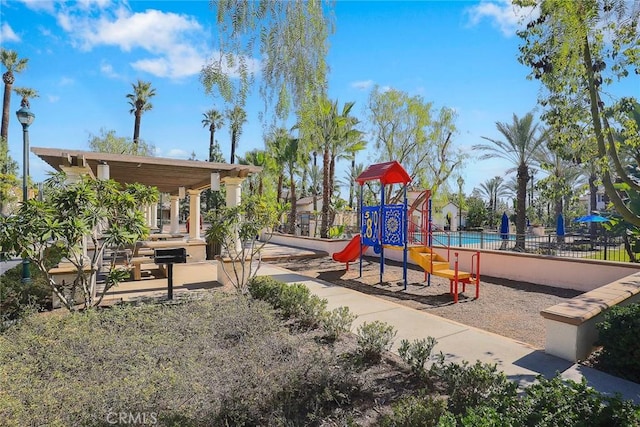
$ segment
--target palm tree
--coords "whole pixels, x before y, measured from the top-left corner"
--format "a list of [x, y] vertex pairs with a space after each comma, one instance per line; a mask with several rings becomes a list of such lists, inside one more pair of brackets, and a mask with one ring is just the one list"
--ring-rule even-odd
[[489, 202], [489, 207], [491, 214], [489, 218], [489, 226], [493, 227], [495, 223], [497, 210], [498, 199], [502, 196], [506, 195], [507, 191], [503, 183], [503, 177], [497, 176], [493, 178], [486, 181], [480, 185], [480, 192], [488, 198]]
[[2, 120], [0, 134], [4, 143], [8, 144], [8, 134], [10, 110], [10, 103], [12, 88], [15, 81], [14, 73], [20, 73], [27, 67], [28, 59], [23, 58], [19, 60], [17, 52], [2, 48], [0, 51], [0, 60], [7, 71], [3, 75], [4, 88], [3, 101]]
[[209, 147], [209, 162], [214, 162], [214, 149], [215, 141], [214, 137], [216, 129], [220, 129], [224, 122], [224, 118], [222, 114], [218, 111], [214, 109], [211, 109], [204, 113], [203, 114], [204, 118], [202, 120], [203, 127], [209, 127], [210, 136]]
[[288, 174], [290, 191], [290, 210], [288, 220], [288, 232], [291, 234], [296, 234], [296, 229], [297, 203], [295, 175], [297, 175], [299, 163], [299, 154], [298, 150], [299, 146], [299, 140], [290, 136], [287, 140], [282, 154], [282, 158], [285, 172]]
[[137, 154], [137, 149], [139, 140], [141, 116], [145, 112], [154, 108], [149, 99], [156, 95], [155, 89], [151, 87], [151, 82], [146, 82], [139, 79], [136, 84], [132, 84], [133, 91], [134, 92], [126, 95], [132, 108], [131, 108], [130, 113], [135, 115], [133, 139], [134, 153]]
[[525, 245], [526, 215], [526, 204], [527, 184], [529, 177], [529, 166], [542, 145], [547, 139], [546, 132], [538, 129], [538, 124], [533, 124], [533, 113], [527, 113], [523, 118], [519, 119], [515, 113], [511, 124], [496, 121], [496, 128], [504, 137], [505, 141], [485, 137], [481, 137], [491, 142], [491, 145], [485, 144], [474, 145], [472, 149], [484, 152], [479, 158], [481, 160], [495, 158], [502, 158], [512, 163], [513, 167], [510, 171], [517, 170], [517, 176], [516, 231], [516, 250], [524, 251]]
[[234, 165], [235, 157], [235, 153], [238, 139], [242, 133], [242, 127], [247, 120], [246, 113], [240, 106], [236, 106], [232, 109], [227, 111], [227, 117], [229, 121], [230, 130], [231, 134], [231, 146], [230, 163]]
[[269, 155], [270, 161], [268, 162], [275, 175], [278, 176], [276, 194], [276, 200], [279, 204], [282, 200], [282, 194], [284, 170], [284, 153], [286, 145], [290, 136], [286, 128], [276, 128], [271, 131], [267, 138], [267, 151]]
[[[255, 149], [245, 153], [244, 157], [238, 156], [238, 164], [245, 165], [252, 165], [262, 167], [264, 169], [267, 164], [268, 155], [265, 150]], [[257, 195], [262, 196], [264, 191], [263, 178], [263, 171], [258, 174], [255, 174], [249, 177], [248, 181], [249, 183], [249, 191], [251, 195], [255, 194], [254, 189], [255, 191], [254, 181], [257, 181]]]
[[351, 154], [364, 148], [364, 143], [361, 138], [362, 133], [354, 128], [360, 122], [350, 115], [354, 102], [346, 102], [341, 111], [338, 110], [338, 103], [323, 99], [318, 102], [315, 121], [315, 133], [313, 137], [319, 142], [319, 146], [322, 150], [323, 160], [323, 169], [322, 194], [323, 200], [320, 232], [321, 238], [327, 238], [330, 221], [330, 203], [334, 188], [335, 164], [336, 160], [346, 155], [349, 159]]
[[21, 107], [30, 108], [30, 104], [29, 99], [34, 98], [39, 98], [39, 93], [35, 89], [23, 87], [14, 87], [14, 92], [21, 97]]

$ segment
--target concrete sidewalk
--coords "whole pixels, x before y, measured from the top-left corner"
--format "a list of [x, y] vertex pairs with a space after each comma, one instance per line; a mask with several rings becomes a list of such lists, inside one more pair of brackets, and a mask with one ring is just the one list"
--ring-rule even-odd
[[392, 351], [396, 351], [402, 339], [413, 340], [432, 336], [438, 341], [433, 353], [441, 352], [446, 356], [446, 360], [458, 362], [466, 360], [474, 364], [476, 360], [497, 365], [510, 379], [524, 385], [532, 383], [538, 375], [551, 378], [558, 372], [564, 377], [579, 382], [584, 377], [593, 388], [607, 395], [620, 393], [624, 399], [633, 400], [636, 404], [640, 404], [640, 385], [547, 354], [526, 344], [388, 301], [345, 288], [317, 279], [313, 279], [270, 264], [262, 264], [258, 274], [271, 276], [280, 281], [287, 283], [301, 283], [307, 286], [312, 293], [328, 301], [328, 310], [345, 305], [358, 317], [351, 327], [354, 332], [362, 323], [380, 320], [393, 326], [397, 332]]

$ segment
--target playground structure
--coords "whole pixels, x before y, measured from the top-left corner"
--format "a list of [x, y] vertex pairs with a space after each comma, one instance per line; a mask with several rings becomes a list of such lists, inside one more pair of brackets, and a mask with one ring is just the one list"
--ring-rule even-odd
[[[454, 303], [458, 303], [459, 283], [463, 286], [462, 292], [466, 292], [466, 285], [476, 285], [475, 298], [479, 298], [479, 288], [480, 276], [479, 271], [480, 255], [477, 251], [472, 257], [471, 272], [459, 271], [458, 266], [458, 252], [454, 253], [453, 267], [450, 262], [450, 251], [447, 247], [447, 257], [441, 256], [433, 250], [431, 204], [431, 190], [424, 190], [408, 210], [407, 185], [411, 182], [411, 178], [403, 167], [396, 161], [371, 165], [356, 178], [360, 188], [359, 206], [360, 210], [360, 234], [355, 236], [342, 251], [334, 253], [331, 257], [336, 261], [345, 263], [348, 272], [350, 262], [360, 261], [360, 277], [362, 277], [362, 256], [370, 245], [380, 257], [380, 283], [382, 283], [385, 263], [385, 249], [403, 251], [403, 271], [404, 291], [407, 287], [407, 267], [409, 258], [425, 271], [425, 280], [429, 287], [431, 275], [449, 279], [450, 293], [453, 297]], [[366, 182], [375, 180], [380, 181], [380, 206], [363, 206], [363, 186]], [[385, 185], [403, 184], [403, 204], [385, 205]]]

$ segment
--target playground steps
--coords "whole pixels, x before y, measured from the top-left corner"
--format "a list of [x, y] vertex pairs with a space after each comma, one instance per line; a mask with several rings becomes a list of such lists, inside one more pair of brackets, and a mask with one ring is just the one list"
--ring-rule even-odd
[[[433, 272], [432, 274], [440, 277], [447, 278], [451, 280], [455, 280], [455, 270], [449, 269], [441, 269], [443, 270], [438, 270]], [[459, 281], [471, 279], [471, 273], [467, 272], [458, 271], [458, 279]]]
[[444, 270], [449, 268], [449, 262], [438, 254], [432, 252], [430, 248], [422, 246], [409, 247], [409, 253], [412, 260], [414, 261], [427, 272], [435, 275], [437, 271]]

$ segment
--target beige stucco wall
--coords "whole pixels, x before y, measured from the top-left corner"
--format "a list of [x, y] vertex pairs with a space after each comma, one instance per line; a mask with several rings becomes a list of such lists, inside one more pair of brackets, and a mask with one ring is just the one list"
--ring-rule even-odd
[[[636, 264], [567, 258], [492, 250], [482, 250], [480, 257], [480, 276], [488, 276], [564, 288], [573, 289], [586, 292], [640, 271], [640, 265]], [[287, 235], [274, 234], [270, 242], [291, 246], [322, 251], [326, 251], [330, 255], [343, 249], [349, 240], [334, 240], [314, 238], [298, 237]], [[476, 251], [461, 249], [450, 249], [450, 259], [453, 264], [453, 252], [459, 252], [459, 269], [463, 271], [469, 271], [471, 267], [471, 256]], [[397, 261], [402, 261], [402, 251], [386, 250], [385, 258]], [[436, 252], [446, 257], [448, 250], [441, 248], [436, 248]], [[370, 247], [365, 255], [378, 257]]]

